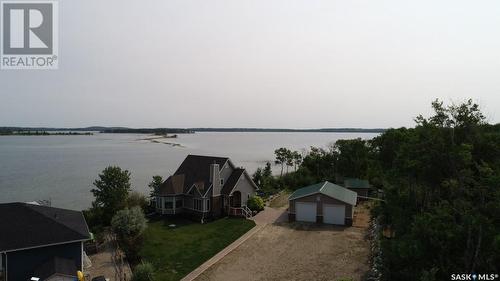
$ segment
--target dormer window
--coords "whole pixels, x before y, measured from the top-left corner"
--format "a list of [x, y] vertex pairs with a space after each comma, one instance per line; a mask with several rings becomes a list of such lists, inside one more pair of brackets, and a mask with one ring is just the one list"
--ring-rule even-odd
[[220, 180], [220, 185], [223, 186], [224, 184], [224, 180], [222, 177]]

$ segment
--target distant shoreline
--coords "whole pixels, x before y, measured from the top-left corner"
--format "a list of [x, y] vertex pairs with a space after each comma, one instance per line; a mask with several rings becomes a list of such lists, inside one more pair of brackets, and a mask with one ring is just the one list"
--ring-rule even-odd
[[84, 132], [64, 131], [65, 132], [57, 131], [58, 132], [50, 131], [50, 132], [45, 130], [43, 131], [26, 130], [12, 131], [5, 131], [0, 129], [0, 136], [89, 136], [94, 134], [91, 132]]
[[47, 132], [59, 131], [60, 132], [83, 132], [119, 133], [123, 134], [125, 133], [148, 134], [164, 135], [169, 134], [188, 134], [198, 132], [291, 132], [289, 133], [298, 132], [325, 133], [383, 133], [388, 129], [378, 128], [329, 128], [307, 129], [268, 128], [138, 128], [116, 127], [107, 127], [93, 126], [95, 127], [73, 128], [61, 128], [39, 127], [0, 127], [0, 133], [9, 131], [24, 132], [42, 131]]

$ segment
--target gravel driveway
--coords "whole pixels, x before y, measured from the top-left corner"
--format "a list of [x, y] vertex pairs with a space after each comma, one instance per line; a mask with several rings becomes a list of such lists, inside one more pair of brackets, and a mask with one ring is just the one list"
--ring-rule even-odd
[[240, 246], [200, 275], [196, 280], [336, 280], [343, 277], [348, 277], [358, 281], [368, 269], [369, 244], [364, 239], [365, 228], [357, 227], [346, 228], [329, 226], [314, 226], [295, 223], [279, 223], [266, 226]]

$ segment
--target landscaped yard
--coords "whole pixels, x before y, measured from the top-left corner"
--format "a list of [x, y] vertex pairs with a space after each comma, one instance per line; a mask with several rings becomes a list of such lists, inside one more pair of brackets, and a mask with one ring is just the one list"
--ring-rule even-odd
[[[157, 271], [155, 278], [157, 280], [179, 280], [244, 234], [256, 224], [253, 221], [235, 218], [223, 218], [210, 223], [202, 224], [182, 219], [168, 219], [152, 221], [149, 223], [144, 238], [144, 243], [141, 253], [142, 260], [151, 262], [155, 267]], [[170, 224], [177, 224], [174, 228], [169, 227]]]

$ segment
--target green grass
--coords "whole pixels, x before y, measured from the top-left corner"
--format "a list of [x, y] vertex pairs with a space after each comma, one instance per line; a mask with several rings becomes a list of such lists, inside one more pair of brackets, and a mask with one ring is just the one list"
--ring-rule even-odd
[[[155, 280], [179, 280], [244, 234], [256, 224], [253, 221], [236, 218], [223, 218], [212, 222], [201, 225], [202, 224], [182, 219], [168, 219], [152, 221], [149, 223], [144, 238], [144, 243], [140, 253], [143, 260], [151, 262], [156, 268]], [[178, 225], [174, 228], [170, 228], [168, 225], [172, 223]]]
[[288, 198], [292, 192], [288, 190], [282, 190], [274, 199], [269, 202], [269, 206], [273, 208], [276, 208], [287, 207], [288, 203]]

